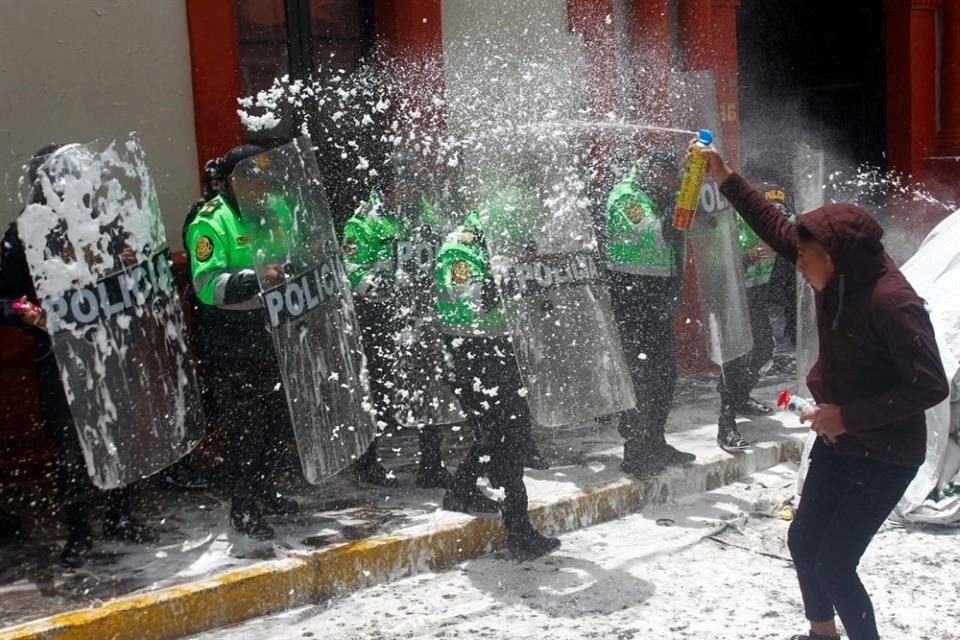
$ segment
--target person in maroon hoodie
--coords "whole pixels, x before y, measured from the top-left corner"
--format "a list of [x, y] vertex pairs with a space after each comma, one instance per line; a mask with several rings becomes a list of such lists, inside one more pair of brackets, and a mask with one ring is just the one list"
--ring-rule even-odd
[[879, 639], [872, 603], [857, 574], [859, 559], [924, 462], [926, 447], [925, 410], [947, 398], [949, 389], [926, 306], [884, 250], [880, 225], [863, 209], [848, 203], [830, 204], [798, 216], [792, 223], [739, 175], [730, 170], [716, 151], [708, 148], [709, 173], [738, 212], [766, 243], [791, 263], [816, 291], [816, 312], [820, 354], [806, 381], [817, 404], [801, 416], [818, 435], [796, 513], [787, 538], [811, 629], [808, 635], [793, 636], [794, 640], [827, 640], [838, 638], [834, 615], [839, 616], [850, 640]]

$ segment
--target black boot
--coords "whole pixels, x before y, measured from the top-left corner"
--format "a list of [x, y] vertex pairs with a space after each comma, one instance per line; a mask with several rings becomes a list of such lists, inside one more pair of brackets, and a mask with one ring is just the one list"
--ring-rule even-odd
[[479, 488], [474, 487], [472, 491], [461, 492], [454, 488], [448, 489], [443, 498], [442, 507], [444, 510], [465, 513], [487, 513], [491, 514], [500, 512], [500, 502], [487, 497]]
[[353, 468], [355, 476], [358, 481], [377, 486], [388, 488], [397, 488], [399, 484], [398, 480], [390, 475], [378, 458], [378, 444], [375, 439], [365, 453], [358, 459]]
[[271, 490], [261, 497], [260, 502], [262, 513], [268, 515], [294, 515], [300, 512], [299, 503], [295, 500], [286, 496], [275, 490]]
[[65, 523], [67, 530], [67, 540], [61, 555], [62, 562], [65, 566], [73, 568], [82, 566], [93, 547], [93, 533], [87, 521], [87, 511], [85, 505], [73, 504], [64, 506]]
[[622, 471], [638, 479], [645, 479], [661, 473], [665, 468], [662, 461], [654, 457], [656, 448], [649, 446], [649, 440], [631, 438], [624, 441], [624, 457], [621, 467]]
[[273, 539], [275, 534], [273, 528], [263, 520], [261, 511], [255, 500], [251, 498], [241, 498], [235, 496], [232, 500], [230, 519], [231, 526], [238, 532], [258, 540], [268, 540]]
[[808, 634], [799, 634], [791, 636], [790, 640], [840, 640], [841, 637], [839, 635], [835, 635], [827, 636], [811, 632]]
[[558, 538], [545, 536], [538, 531], [528, 522], [512, 530], [508, 529], [507, 547], [512, 558], [519, 562], [531, 560], [552, 552], [561, 546], [561, 542]]
[[736, 425], [736, 421], [734, 416], [721, 414], [719, 421], [717, 441], [719, 447], [727, 452], [744, 450], [751, 446], [749, 442], [741, 435]]
[[696, 455], [692, 453], [681, 451], [666, 442], [662, 442], [654, 451], [651, 456], [666, 466], [681, 466], [692, 463], [696, 460]]
[[440, 488], [449, 489], [453, 484], [454, 477], [443, 467], [441, 450], [443, 437], [441, 430], [437, 427], [422, 427], [419, 432], [420, 460], [416, 481], [416, 487], [424, 489]]
[[125, 490], [120, 489], [110, 491], [107, 500], [107, 505], [104, 517], [103, 530], [104, 537], [125, 541], [139, 543], [153, 542], [156, 537], [151, 528], [131, 515], [128, 497]]

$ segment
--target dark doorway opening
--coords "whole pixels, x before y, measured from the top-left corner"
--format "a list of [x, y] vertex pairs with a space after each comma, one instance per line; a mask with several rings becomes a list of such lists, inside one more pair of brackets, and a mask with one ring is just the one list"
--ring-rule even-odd
[[745, 175], [757, 179], [777, 180], [790, 187], [790, 162], [797, 142], [824, 150], [824, 176], [839, 171], [851, 176], [862, 164], [886, 170], [884, 19], [881, 1], [794, 1], [744, 0], [738, 12], [738, 42], [741, 119], [741, 156]]

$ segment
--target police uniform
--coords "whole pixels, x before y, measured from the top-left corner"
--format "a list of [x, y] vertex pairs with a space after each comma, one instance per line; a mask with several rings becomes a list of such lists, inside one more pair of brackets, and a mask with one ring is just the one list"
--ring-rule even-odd
[[241, 216], [230, 196], [219, 194], [201, 207], [186, 232], [193, 288], [202, 312], [197, 335], [207, 360], [205, 367], [212, 377], [210, 381], [220, 419], [225, 429], [228, 471], [233, 484], [231, 522], [237, 530], [259, 538], [272, 538], [273, 531], [261, 518], [263, 513], [283, 513], [296, 511], [296, 504], [279, 496], [273, 485], [274, 475], [290, 440], [291, 429], [287, 407], [281, 386], [281, 378], [259, 291], [254, 265], [258, 224]]
[[436, 270], [437, 308], [445, 341], [452, 357], [452, 372], [455, 382], [455, 391], [477, 438], [457, 471], [453, 486], [444, 497], [443, 508], [460, 511], [493, 511], [497, 507], [477, 489], [476, 480], [484, 473], [493, 485], [505, 489], [505, 498], [501, 506], [510, 549], [519, 558], [539, 556], [559, 546], [559, 540], [545, 537], [533, 528], [527, 515], [527, 494], [523, 479], [525, 457], [531, 442], [529, 435], [530, 416], [528, 406], [522, 395], [522, 386], [497, 289], [490, 270], [490, 258], [483, 239], [480, 215], [474, 210], [463, 225], [447, 236], [438, 253]]
[[[771, 306], [770, 283], [778, 258], [760, 239], [738, 214], [739, 244], [743, 262], [748, 310], [753, 338], [753, 349], [748, 353], [724, 365], [719, 388], [721, 399], [720, 419], [718, 441], [721, 447], [731, 449], [741, 448], [748, 445], [736, 429], [736, 414], [764, 415], [772, 413], [772, 409], [749, 396], [758, 382], [762, 371], [772, 361], [775, 344], [770, 316]], [[777, 186], [770, 185], [763, 192], [768, 200], [785, 205], [785, 192]]]
[[637, 407], [620, 415], [619, 432], [625, 438], [623, 471], [642, 477], [657, 472], [665, 465], [686, 463], [694, 460], [694, 455], [678, 451], [666, 443], [664, 434], [677, 378], [673, 321], [681, 294], [685, 245], [682, 233], [673, 229], [668, 193], [655, 197], [643, 182], [636, 163], [627, 175], [612, 188], [607, 200], [601, 237], [612, 304], [624, 351], [636, 393]]

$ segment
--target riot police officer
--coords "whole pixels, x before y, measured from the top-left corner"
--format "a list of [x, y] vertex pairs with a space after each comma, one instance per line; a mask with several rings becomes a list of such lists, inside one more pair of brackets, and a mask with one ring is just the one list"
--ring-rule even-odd
[[[749, 443], [742, 437], [736, 425], [736, 415], [764, 416], [773, 412], [772, 408], [752, 398], [751, 394], [763, 371], [772, 361], [775, 344], [770, 316], [771, 306], [771, 275], [775, 268], [778, 257], [738, 215], [739, 241], [742, 257], [749, 315], [753, 338], [753, 348], [749, 353], [724, 364], [719, 388], [721, 400], [718, 434], [718, 445], [725, 450], [738, 450], [748, 447]], [[760, 184], [759, 191], [787, 217], [793, 217], [788, 207], [786, 191], [779, 185], [771, 183]]]
[[[207, 361], [205, 368], [209, 372], [219, 414], [226, 431], [227, 464], [232, 486], [230, 521], [235, 530], [258, 539], [270, 539], [274, 534], [272, 527], [263, 520], [263, 514], [289, 514], [298, 511], [297, 503], [279, 493], [274, 485], [276, 470], [287, 449], [291, 428], [278, 365], [270, 336], [266, 329], [266, 319], [254, 265], [255, 252], [253, 248], [258, 221], [245, 219], [240, 213], [233, 189], [231, 174], [239, 162], [265, 151], [255, 145], [241, 145], [225, 153], [219, 165], [223, 178], [219, 193], [200, 208], [186, 230], [186, 246], [190, 260], [192, 284], [202, 312], [196, 332]], [[268, 267], [265, 276], [282, 277], [278, 269]]]
[[[56, 452], [56, 483], [60, 496], [62, 517], [67, 530], [67, 540], [62, 553], [62, 560], [65, 565], [73, 567], [82, 565], [93, 546], [93, 533], [89, 523], [90, 490], [92, 486], [49, 334], [44, 330], [44, 317], [29, 269], [24, 245], [19, 236], [17, 224], [12, 222], [0, 243], [0, 322], [20, 328], [34, 339], [34, 359], [37, 369], [40, 397], [41, 425], [53, 444]], [[137, 542], [149, 542], [155, 537], [151, 529], [131, 515], [128, 487], [104, 491], [106, 506], [103, 523], [104, 537]], [[45, 204], [45, 198], [39, 185], [45, 159], [62, 145], [50, 144], [35, 153], [28, 166], [28, 180], [31, 187], [29, 204]]]
[[646, 477], [662, 470], [664, 465], [681, 465], [694, 461], [695, 455], [677, 450], [666, 442], [664, 435], [677, 377], [674, 344], [673, 318], [679, 304], [685, 255], [685, 243], [682, 233], [674, 229], [671, 222], [672, 210], [679, 184], [676, 150], [666, 147], [654, 149], [640, 158], [625, 177], [613, 187], [607, 199], [603, 229], [600, 234], [607, 271], [610, 294], [623, 348], [636, 392], [637, 407], [620, 415], [619, 432], [625, 438], [622, 471], [637, 477]]
[[[531, 525], [527, 512], [528, 500], [523, 478], [524, 461], [531, 445], [529, 408], [522, 394], [522, 385], [497, 288], [490, 270], [490, 257], [484, 241], [480, 212], [473, 211], [462, 226], [448, 235], [437, 256], [436, 280], [438, 293], [437, 306], [447, 347], [452, 357], [452, 373], [457, 395], [477, 438], [457, 470], [453, 484], [443, 497], [443, 508], [448, 510], [489, 513], [501, 509], [508, 538], [508, 547], [515, 558], [521, 560], [540, 556], [560, 547], [560, 540], [542, 535]], [[497, 504], [479, 490], [475, 482], [482, 473], [488, 477], [492, 485], [504, 488], [505, 496], [502, 504]]]

